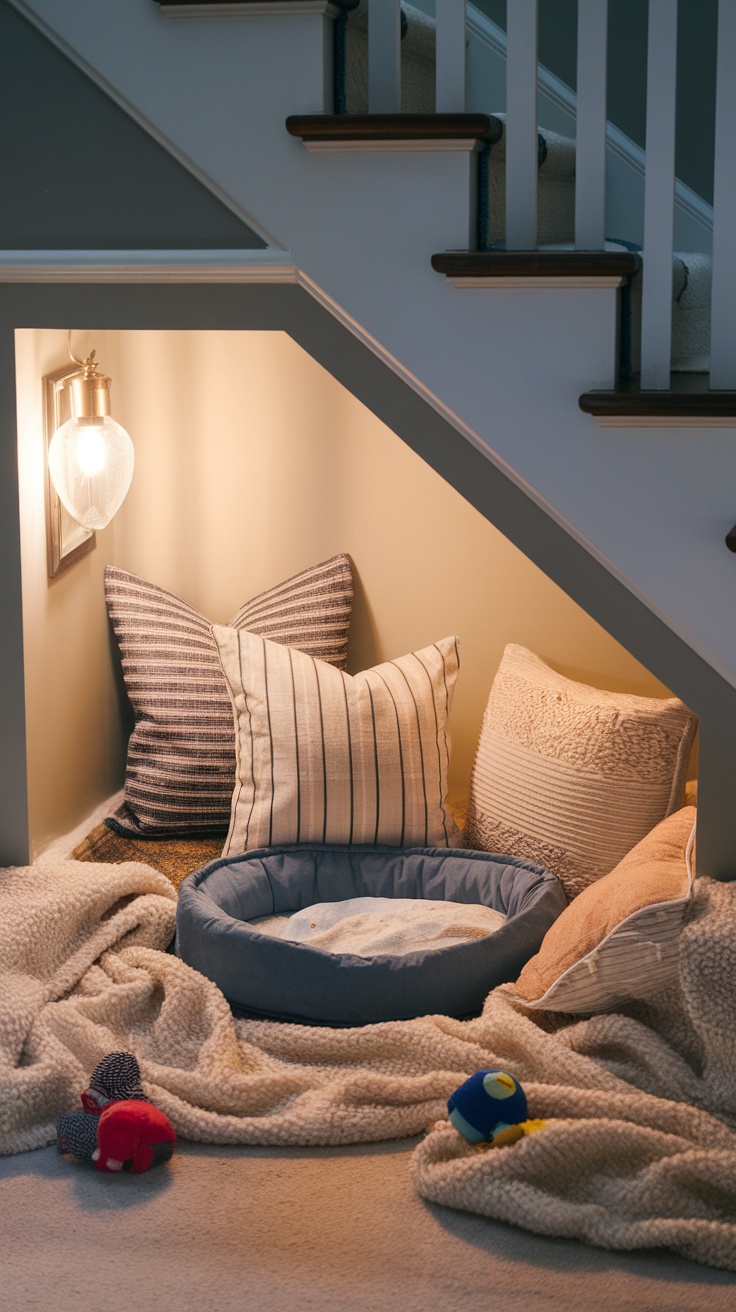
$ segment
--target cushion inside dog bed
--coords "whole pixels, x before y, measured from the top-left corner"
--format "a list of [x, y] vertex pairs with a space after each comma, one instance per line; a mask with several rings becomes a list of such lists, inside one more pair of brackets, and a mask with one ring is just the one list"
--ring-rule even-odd
[[[307, 845], [264, 849], [211, 862], [182, 882], [178, 904], [176, 950], [179, 956], [218, 985], [236, 1013], [314, 1024], [355, 1025], [440, 1013], [460, 1017], [476, 1014], [493, 986], [515, 979], [567, 902], [560, 882], [546, 870], [527, 861], [464, 850]], [[291, 914], [314, 904], [361, 897], [418, 898], [487, 905], [507, 916], [497, 932], [444, 948], [373, 957], [319, 950], [308, 944], [265, 935], [248, 923], [264, 916]]]
[[485, 905], [423, 898], [379, 897], [360, 897], [331, 902], [319, 902], [287, 916], [272, 916], [249, 921], [250, 927], [290, 941], [307, 942], [310, 946], [327, 952], [352, 954], [372, 958], [442, 948], [495, 933], [505, 921], [505, 914]]

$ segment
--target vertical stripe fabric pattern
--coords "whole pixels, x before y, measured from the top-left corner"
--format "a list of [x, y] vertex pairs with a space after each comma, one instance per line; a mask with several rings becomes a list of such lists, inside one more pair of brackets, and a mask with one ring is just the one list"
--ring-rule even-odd
[[[105, 592], [109, 615], [120, 649], [126, 688], [135, 714], [135, 726], [128, 745], [123, 813], [116, 818], [116, 827], [124, 832], [162, 837], [167, 834], [227, 832], [235, 774], [235, 744], [230, 700], [209, 620], [173, 593], [123, 570], [108, 565], [105, 574]], [[353, 591], [351, 565], [346, 555], [337, 555], [264, 592], [242, 607], [228, 623], [234, 631], [247, 627], [279, 644], [294, 644], [314, 657], [342, 668], [345, 664]]]
[[236, 729], [237, 780], [233, 796], [230, 828], [223, 855], [274, 845], [295, 843], [362, 844], [443, 847], [458, 845], [459, 835], [446, 801], [450, 748], [447, 724], [459, 663], [457, 640], [453, 637], [352, 676], [295, 649], [281, 647], [249, 631], [215, 626], [212, 630], [231, 695]]

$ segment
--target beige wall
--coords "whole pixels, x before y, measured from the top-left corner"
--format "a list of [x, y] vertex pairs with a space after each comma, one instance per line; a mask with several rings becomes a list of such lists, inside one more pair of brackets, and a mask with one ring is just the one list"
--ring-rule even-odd
[[[42, 482], [35, 431], [39, 373], [64, 362], [65, 334], [19, 334], [23, 465], [23, 558], [32, 833], [35, 847], [77, 822], [122, 779], [119, 714], [109, 655], [101, 580], [103, 565], [110, 560], [177, 592], [215, 621], [223, 622], [249, 597], [315, 561], [344, 550], [352, 557], [357, 583], [348, 667], [353, 671], [456, 632], [462, 661], [451, 724], [453, 737], [451, 801], [463, 806], [483, 709], [505, 642], [523, 642], [570, 676], [604, 687], [665, 696], [658, 682], [374, 416], [283, 333], [128, 333], [80, 338], [84, 349], [97, 344], [99, 360], [112, 379], [112, 412], [131, 432], [136, 448], [136, 469], [130, 495], [112, 526], [98, 537], [97, 550], [49, 587], [45, 575]], [[56, 713], [49, 721], [46, 693], [51, 686]]]
[[[97, 548], [54, 579], [48, 579], [46, 547], [42, 376], [69, 363], [66, 331], [16, 331], [19, 473], [29, 806], [30, 855], [34, 856], [57, 835], [65, 832], [119, 785], [123, 745], [120, 706], [111, 672], [107, 616], [102, 593], [102, 569], [111, 549], [112, 529], [97, 535]], [[94, 346], [104, 367], [106, 350], [106, 334], [73, 334], [74, 354], [87, 354]]]

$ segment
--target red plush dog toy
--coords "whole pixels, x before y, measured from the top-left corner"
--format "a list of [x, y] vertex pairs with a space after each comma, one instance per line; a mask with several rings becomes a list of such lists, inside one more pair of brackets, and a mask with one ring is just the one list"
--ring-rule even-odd
[[131, 1173], [143, 1172], [156, 1162], [170, 1159], [173, 1152], [175, 1133], [167, 1117], [152, 1104], [139, 1101], [112, 1102], [100, 1115], [97, 1126], [97, 1146], [91, 1157], [100, 1171], [119, 1171], [128, 1163]]
[[173, 1153], [176, 1135], [168, 1118], [146, 1098], [140, 1083], [140, 1071], [137, 1060], [132, 1053], [117, 1052], [109, 1054], [96, 1066], [87, 1089], [80, 1095], [84, 1111], [60, 1116], [57, 1126], [58, 1145], [61, 1152], [86, 1160], [94, 1161], [98, 1170], [108, 1172], [126, 1169], [139, 1174], [156, 1163], [169, 1160]]

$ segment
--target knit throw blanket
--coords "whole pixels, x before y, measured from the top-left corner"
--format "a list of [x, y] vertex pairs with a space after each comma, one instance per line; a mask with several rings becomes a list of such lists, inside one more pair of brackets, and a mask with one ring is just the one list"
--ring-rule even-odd
[[[736, 1270], [736, 886], [697, 880], [691, 917], [683, 932], [679, 988], [645, 1011], [575, 1020], [529, 1013], [506, 985], [490, 993], [481, 1018], [463, 1023], [440, 1015], [343, 1031], [234, 1019], [218, 988], [166, 951], [175, 927], [175, 890], [162, 873], [140, 864], [110, 865], [59, 861], [0, 873], [0, 1152], [14, 1153], [54, 1142], [57, 1115], [79, 1107], [79, 1094], [100, 1057], [121, 1048], [138, 1055], [145, 1090], [184, 1138], [222, 1144], [294, 1145], [341, 1144], [427, 1134], [412, 1155], [415, 1186], [423, 1197], [551, 1235], [575, 1236], [609, 1249], [665, 1246], [707, 1264]], [[445, 1118], [445, 1099], [470, 1074], [482, 1067], [507, 1068], [525, 1084], [531, 1117], [549, 1118], [545, 1128], [508, 1148], [481, 1151], [465, 1143]]]

